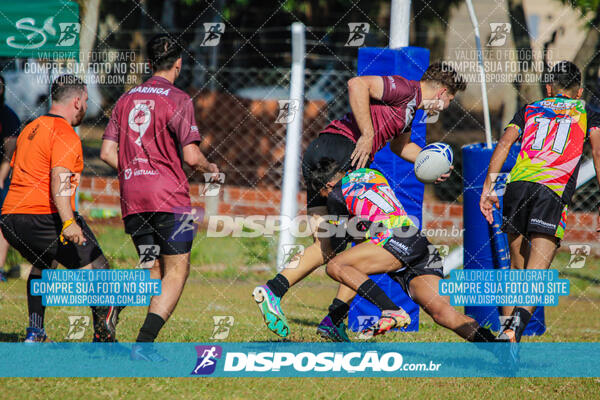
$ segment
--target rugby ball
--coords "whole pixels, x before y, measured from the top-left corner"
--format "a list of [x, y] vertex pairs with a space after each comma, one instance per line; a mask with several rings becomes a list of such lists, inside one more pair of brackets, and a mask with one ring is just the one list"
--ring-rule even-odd
[[418, 180], [424, 183], [433, 183], [442, 175], [450, 171], [450, 168], [453, 163], [453, 153], [451, 147], [447, 144], [439, 142], [426, 145], [418, 155], [414, 164], [414, 171]]

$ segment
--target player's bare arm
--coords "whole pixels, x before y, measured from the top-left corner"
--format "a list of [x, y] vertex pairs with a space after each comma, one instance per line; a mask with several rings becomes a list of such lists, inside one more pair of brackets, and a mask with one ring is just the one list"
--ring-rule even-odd
[[[591, 128], [589, 134], [589, 138], [592, 149], [592, 156], [595, 169], [596, 173], [596, 178], [600, 185], [600, 173], [599, 175], [600, 167], [600, 128]], [[599, 206], [598, 225], [597, 232], [600, 232], [600, 208]]]
[[118, 143], [112, 140], [104, 139], [102, 143], [100, 154], [100, 158], [107, 164], [116, 170], [118, 169]]
[[[219, 170], [216, 164], [209, 162], [201, 151], [196, 143], [192, 143], [183, 147], [183, 158], [185, 163], [197, 171], [205, 173], [211, 173], [215, 175], [219, 173]], [[218, 179], [218, 175], [213, 178]]]
[[493, 207], [500, 208], [498, 197], [493, 190], [492, 176], [496, 176], [500, 172], [503, 165], [513, 144], [516, 142], [520, 134], [518, 129], [513, 126], [509, 126], [505, 131], [498, 143], [492, 155], [485, 182], [483, 188], [480, 200], [480, 210], [490, 224], [493, 223], [493, 214], [492, 216]]
[[51, 192], [53, 201], [63, 224], [62, 234], [65, 239], [75, 244], [81, 245], [85, 242], [85, 238], [81, 229], [75, 220], [71, 205], [71, 196], [64, 196], [64, 190], [70, 191], [70, 181], [64, 182], [64, 178], [61, 183], [61, 175], [73, 173], [69, 169], [62, 167], [53, 167], [51, 173]]
[[422, 148], [415, 143], [410, 141], [410, 134], [406, 133], [398, 136], [391, 141], [390, 142], [390, 149], [397, 155], [406, 161], [413, 163], [415, 162], [418, 155]]
[[361, 137], [357, 141], [355, 149], [351, 156], [352, 164], [355, 168], [363, 168], [367, 163], [371, 155], [374, 133], [374, 129], [370, 111], [370, 99], [380, 100], [382, 99], [384, 87], [383, 78], [379, 76], [363, 76], [351, 78], [348, 82], [349, 102], [353, 113], [361, 133]]
[[10, 162], [13, 154], [16, 147], [16, 137], [12, 136], [4, 139], [4, 157], [0, 164], [0, 189], [3, 189], [5, 180], [8, 176], [10, 172]]
[[[401, 135], [390, 141], [390, 149], [397, 155], [406, 161], [414, 164], [418, 155], [422, 150], [420, 146], [410, 140], [410, 134], [406, 133]], [[437, 179], [435, 183], [440, 183], [446, 180], [451, 175], [451, 171], [447, 173], [442, 175]], [[451, 166], [451, 170], [455, 167]]]

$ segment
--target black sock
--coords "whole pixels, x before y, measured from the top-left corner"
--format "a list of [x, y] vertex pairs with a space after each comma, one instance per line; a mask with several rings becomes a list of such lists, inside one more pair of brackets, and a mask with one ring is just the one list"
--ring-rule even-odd
[[162, 317], [156, 314], [152, 313], [148, 313], [144, 322], [139, 332], [136, 342], [154, 342], [165, 322]]
[[372, 279], [368, 279], [360, 285], [357, 290], [358, 294], [378, 307], [381, 311], [386, 310], [396, 310], [400, 309], [385, 293]]
[[329, 311], [328, 315], [329, 315], [334, 325], [337, 326], [344, 321], [348, 314], [350, 306], [346, 303], [335, 297], [328, 310]]
[[27, 298], [29, 318], [29, 326], [34, 328], [43, 329], [44, 327], [44, 321], [45, 307], [42, 303], [42, 296], [31, 296], [31, 281], [34, 279], [41, 279], [41, 275], [34, 275], [30, 273], [27, 282]]
[[281, 274], [277, 274], [273, 279], [269, 280], [266, 284], [276, 297], [282, 298], [288, 290], [290, 286], [289, 282], [286, 277]]
[[105, 320], [108, 320], [110, 314], [112, 320], [114, 313], [119, 313], [125, 306], [90, 306], [92, 312], [93, 320], [93, 328], [95, 334], [105, 335], [107, 331], [107, 327], [104, 323]]
[[480, 326], [475, 332], [473, 336], [469, 339], [467, 339], [471, 342], [495, 342], [496, 336], [488, 329]]
[[523, 333], [525, 329], [531, 318], [532, 314], [524, 308], [517, 307], [512, 313], [513, 319], [517, 318], [513, 326], [516, 326], [515, 332], [515, 336], [518, 342], [520, 342]]

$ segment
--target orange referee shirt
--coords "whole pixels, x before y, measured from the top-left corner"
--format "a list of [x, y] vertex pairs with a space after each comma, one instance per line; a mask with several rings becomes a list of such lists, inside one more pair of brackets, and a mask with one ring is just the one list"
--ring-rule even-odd
[[79, 182], [79, 176], [83, 169], [83, 157], [81, 140], [71, 125], [63, 117], [47, 114], [34, 120], [25, 127], [18, 137], [16, 147], [11, 163], [13, 168], [11, 184], [2, 208], [2, 214], [49, 214], [58, 212], [52, 199], [50, 187], [51, 179], [51, 170], [55, 167], [64, 167], [71, 171], [74, 175], [64, 178], [71, 180], [71, 190], [66, 194], [71, 196], [71, 206], [75, 211], [75, 189]]

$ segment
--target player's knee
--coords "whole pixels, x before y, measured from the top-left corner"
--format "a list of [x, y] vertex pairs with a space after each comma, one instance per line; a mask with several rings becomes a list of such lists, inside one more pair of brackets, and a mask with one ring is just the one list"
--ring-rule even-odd
[[187, 279], [189, 275], [190, 271], [190, 266], [189, 257], [186, 255], [175, 255], [171, 256], [164, 256], [164, 268], [165, 274], [171, 275]]
[[444, 316], [442, 312], [439, 310], [433, 310], [430, 314], [435, 323], [440, 324], [438, 325], [443, 325], [444, 320]]
[[106, 259], [104, 255], [100, 255], [102, 256], [97, 257], [90, 265], [92, 269], [106, 269], [110, 268], [108, 260]]
[[455, 311], [451, 306], [435, 306], [430, 309], [429, 312], [430, 315], [436, 324], [440, 325], [445, 327], [451, 325], [454, 317]]
[[178, 273], [185, 281], [189, 277], [190, 271], [190, 264], [191, 263], [187, 262], [185, 264], [180, 267], [182, 268], [178, 268]]
[[326, 273], [333, 279], [338, 280], [341, 274], [341, 269], [342, 269], [341, 265], [333, 260], [328, 263], [327, 264], [326, 269]]
[[320, 253], [324, 263], [328, 262], [335, 254], [334, 252], [332, 255], [331, 247], [329, 243], [327, 238], [321, 238], [313, 235], [314, 242], [309, 248], [313, 249], [317, 252]]

